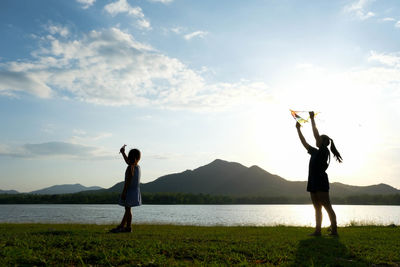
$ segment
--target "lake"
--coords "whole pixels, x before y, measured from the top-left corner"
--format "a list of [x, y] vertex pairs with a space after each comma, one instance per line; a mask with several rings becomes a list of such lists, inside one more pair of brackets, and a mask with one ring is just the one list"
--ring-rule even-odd
[[[133, 208], [133, 224], [171, 224], [209, 226], [218, 225], [227, 226], [266, 226], [281, 225], [304, 226], [314, 226], [314, 210], [312, 205], [145, 205]], [[0, 205], [0, 223], [70, 223], [105, 224], [117, 224], [123, 216], [123, 208], [117, 205], [65, 205], [39, 204], [21, 205]], [[400, 206], [347, 205], [335, 205], [334, 208], [339, 226], [346, 226], [352, 223], [386, 225], [393, 224], [400, 225]], [[329, 226], [329, 218], [324, 210], [323, 217], [323, 226]]]

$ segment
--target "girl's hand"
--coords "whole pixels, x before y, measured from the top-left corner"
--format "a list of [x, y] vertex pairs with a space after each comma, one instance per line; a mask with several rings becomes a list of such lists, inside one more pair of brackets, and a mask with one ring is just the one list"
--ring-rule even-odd
[[311, 111], [309, 113], [310, 118], [313, 119], [314, 119], [315, 114], [313, 113], [315, 112]]
[[120, 151], [120, 153], [125, 153], [125, 147], [128, 146], [124, 144], [121, 148]]
[[300, 129], [301, 125], [299, 122], [296, 122], [296, 128], [299, 129]]

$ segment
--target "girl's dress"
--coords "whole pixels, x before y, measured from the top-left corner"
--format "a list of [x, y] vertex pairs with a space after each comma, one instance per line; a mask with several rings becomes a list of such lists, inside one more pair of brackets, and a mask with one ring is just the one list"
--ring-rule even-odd
[[309, 164], [309, 171], [307, 187], [307, 192], [318, 192], [316, 191], [329, 192], [329, 185], [328, 176], [326, 170], [329, 166], [328, 162], [330, 157], [329, 150], [325, 147], [318, 149], [310, 146], [308, 152], [311, 156]]
[[140, 166], [136, 165], [134, 168], [134, 173], [133, 178], [132, 176], [131, 167], [132, 166], [128, 166], [125, 172], [125, 183], [127, 183], [129, 177], [131, 177], [132, 177], [129, 187], [127, 189], [126, 195], [126, 199], [124, 200], [120, 199], [118, 204], [125, 207], [129, 207], [140, 206], [142, 203], [140, 188]]

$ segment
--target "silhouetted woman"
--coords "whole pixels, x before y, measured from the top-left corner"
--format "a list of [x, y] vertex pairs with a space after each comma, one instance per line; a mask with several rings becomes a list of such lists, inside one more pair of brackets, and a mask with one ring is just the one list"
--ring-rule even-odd
[[337, 235], [337, 228], [336, 215], [331, 204], [329, 194], [329, 185], [328, 176], [326, 172], [330, 162], [330, 153], [327, 146], [330, 145], [330, 149], [337, 161], [342, 163], [342, 158], [335, 146], [333, 140], [326, 135], [319, 135], [314, 118], [314, 112], [310, 112], [310, 117], [314, 136], [316, 140], [316, 145], [318, 149], [311, 146], [307, 143], [300, 129], [301, 125], [297, 122], [296, 125], [297, 131], [301, 142], [311, 156], [309, 164], [309, 173], [308, 177], [307, 190], [310, 193], [315, 212], [316, 225], [315, 232], [310, 235], [318, 236], [321, 235], [322, 211], [322, 205], [326, 210], [330, 218], [331, 226], [329, 229], [331, 235]]
[[140, 166], [138, 165], [141, 155], [140, 151], [138, 149], [134, 149], [130, 150], [128, 156], [126, 156], [125, 151], [125, 144], [120, 150], [125, 161], [128, 165], [125, 172], [125, 179], [124, 186], [119, 203], [120, 205], [125, 207], [125, 212], [122, 220], [120, 225], [110, 231], [115, 233], [122, 232], [131, 232], [131, 226], [132, 218], [131, 207], [138, 206], [142, 204], [140, 188]]

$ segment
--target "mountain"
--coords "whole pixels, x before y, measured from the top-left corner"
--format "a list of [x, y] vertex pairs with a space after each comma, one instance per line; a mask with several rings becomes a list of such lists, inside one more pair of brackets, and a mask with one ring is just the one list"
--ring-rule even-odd
[[331, 189], [331, 194], [342, 197], [358, 195], [383, 195], [400, 194], [400, 190], [397, 189], [389, 185], [381, 183], [376, 185], [364, 186], [356, 186], [348, 185], [336, 182], [330, 185]]
[[64, 194], [75, 193], [83, 191], [93, 190], [97, 190], [104, 189], [98, 186], [86, 187], [80, 184], [65, 184], [63, 185], [56, 185], [42, 189], [30, 192], [28, 193], [33, 194]]
[[[279, 176], [270, 173], [257, 166], [247, 167], [235, 162], [229, 162], [218, 159], [209, 164], [193, 170], [187, 170], [183, 172], [166, 175], [159, 178], [154, 181], [147, 183], [141, 185], [141, 192], [157, 193], [156, 192], [184, 193], [241, 196], [298, 197], [303, 197], [308, 196], [306, 189], [306, 181], [289, 181]], [[377, 195], [400, 194], [400, 190], [385, 184], [381, 184], [368, 186], [353, 186], [340, 183], [331, 183], [331, 196], [342, 197], [367, 194]], [[106, 190], [116, 192], [121, 192], [123, 187], [123, 182], [121, 182]]]
[[0, 188], [0, 194], [19, 194], [19, 192], [15, 190], [1, 190]]
[[[113, 192], [122, 192], [124, 184], [124, 182], [120, 182], [111, 187], [107, 189], [106, 190], [106, 191]], [[144, 184], [141, 184], [141, 188], [143, 185]]]
[[209, 164], [198, 168], [194, 170], [187, 170], [181, 173], [172, 174], [161, 177], [154, 181], [146, 184], [143, 184], [141, 188], [143, 192], [173, 192], [196, 193], [200, 193], [216, 195], [234, 195], [238, 196], [261, 195], [278, 196], [298, 193], [297, 188], [301, 185], [297, 183], [289, 183], [284, 179], [276, 175], [271, 174], [264, 170], [256, 166], [248, 168], [236, 162], [229, 162], [217, 159]]

